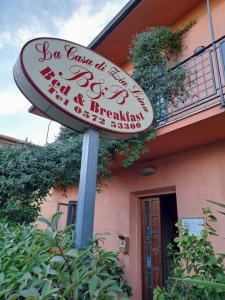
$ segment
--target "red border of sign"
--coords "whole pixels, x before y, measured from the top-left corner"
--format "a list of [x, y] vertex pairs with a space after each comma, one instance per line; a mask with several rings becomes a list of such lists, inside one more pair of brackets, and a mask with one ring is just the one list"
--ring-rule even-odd
[[[20, 63], [21, 69], [26, 78], [35, 90], [44, 98], [54, 106], [60, 110], [67, 115], [75, 119], [77, 119], [81, 122], [84, 123], [93, 128], [98, 128], [103, 131], [107, 132], [111, 132], [122, 136], [130, 135], [134, 135], [145, 131], [151, 126], [151, 124], [146, 128], [140, 131], [132, 132], [125, 132], [112, 130], [98, 125], [95, 125], [77, 116], [75, 116], [71, 113], [65, 110], [60, 106], [51, 100], [48, 96], [43, 93], [37, 85], [36, 85], [27, 72], [23, 63], [23, 59], [22, 58], [25, 47], [32, 42], [38, 40], [45, 39], [58, 40], [71, 43], [75, 45], [77, 45], [94, 53], [94, 54], [111, 63], [110, 61], [92, 50], [81, 45], [70, 41], [58, 38], [48, 37], [38, 37], [40, 38], [35, 38], [31, 40], [30, 40], [23, 46], [19, 56]], [[131, 80], [135, 82], [144, 94], [146, 93], [143, 90], [135, 80], [125, 71], [116, 65], [115, 65], [119, 70], [127, 74], [127, 76], [132, 79]], [[27, 98], [23, 91], [21, 89], [18, 85], [15, 79], [15, 76], [13, 75], [16, 83], [19, 89], [26, 98]], [[47, 113], [43, 112], [45, 114], [51, 119], [53, 119], [51, 115], [50, 117]], [[30, 99], [29, 100], [33, 105], [37, 107]], [[57, 122], [61, 124], [58, 120], [54, 120]], [[67, 127], [69, 127], [69, 126], [61, 123]]]

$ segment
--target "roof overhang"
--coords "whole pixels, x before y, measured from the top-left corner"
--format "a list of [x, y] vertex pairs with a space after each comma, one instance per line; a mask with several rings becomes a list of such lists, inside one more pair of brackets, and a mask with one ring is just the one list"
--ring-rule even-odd
[[143, 31], [150, 27], [161, 26], [172, 26], [180, 19], [203, 0], [169, 0], [131, 0], [127, 4], [114, 18], [100, 33], [89, 45], [90, 48], [118, 65], [123, 65], [128, 60], [129, 48], [132, 42], [132, 38], [134, 35]]
[[0, 145], [17, 144], [27, 144], [28, 142], [23, 140], [12, 137], [6, 135], [0, 134]]

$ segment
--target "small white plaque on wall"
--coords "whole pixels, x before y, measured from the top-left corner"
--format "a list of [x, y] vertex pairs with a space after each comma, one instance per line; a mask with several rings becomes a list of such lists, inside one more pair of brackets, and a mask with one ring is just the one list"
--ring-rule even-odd
[[181, 218], [181, 223], [182, 227], [188, 229], [189, 235], [199, 236], [201, 235], [203, 230], [204, 230], [204, 218], [202, 217], [189, 217], [185, 218]]

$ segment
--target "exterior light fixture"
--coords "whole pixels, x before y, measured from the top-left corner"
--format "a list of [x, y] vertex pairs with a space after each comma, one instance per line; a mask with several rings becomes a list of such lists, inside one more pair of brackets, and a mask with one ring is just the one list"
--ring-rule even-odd
[[128, 254], [129, 252], [129, 237], [123, 236], [122, 234], [118, 234], [118, 237], [120, 241], [119, 242], [119, 251], [124, 254]]
[[202, 52], [204, 52], [202, 51], [206, 48], [204, 46], [200, 46], [194, 49], [194, 54], [196, 55]]
[[146, 166], [142, 168], [141, 171], [141, 175], [144, 176], [149, 176], [155, 174], [156, 170], [157, 169], [153, 166]]

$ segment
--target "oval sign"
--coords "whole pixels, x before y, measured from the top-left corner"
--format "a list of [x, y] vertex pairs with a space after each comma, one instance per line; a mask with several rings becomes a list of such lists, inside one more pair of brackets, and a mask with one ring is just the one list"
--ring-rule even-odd
[[36, 38], [25, 44], [14, 67], [14, 78], [19, 88], [28, 100], [50, 118], [64, 125], [80, 132], [84, 131], [88, 128], [97, 128], [102, 138], [121, 138], [126, 136], [144, 131], [151, 125], [153, 118], [152, 107], [146, 95], [139, 85], [125, 72], [108, 60], [88, 49], [82, 46], [69, 41], [53, 38]]

